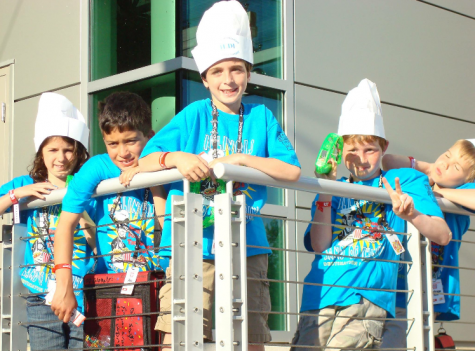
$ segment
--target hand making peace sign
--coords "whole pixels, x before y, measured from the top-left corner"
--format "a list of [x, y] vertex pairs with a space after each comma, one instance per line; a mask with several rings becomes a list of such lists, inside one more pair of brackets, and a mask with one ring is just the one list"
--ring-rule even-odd
[[397, 216], [405, 220], [411, 220], [415, 214], [415, 211], [413, 199], [409, 195], [402, 192], [400, 183], [399, 178], [395, 178], [395, 191], [391, 186], [387, 180], [383, 178], [384, 187], [385, 187], [390, 196], [392, 201], [393, 211]]

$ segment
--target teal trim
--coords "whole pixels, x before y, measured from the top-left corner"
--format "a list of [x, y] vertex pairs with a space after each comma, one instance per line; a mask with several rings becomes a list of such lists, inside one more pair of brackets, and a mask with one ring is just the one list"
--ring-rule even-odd
[[[153, 64], [175, 58], [176, 50], [176, 7], [175, 0], [162, 0], [158, 1], [151, 1], [151, 63]], [[157, 132], [171, 120], [176, 113], [176, 74], [171, 74], [160, 77], [160, 82], [157, 87], [152, 88], [152, 100], [151, 104], [152, 114], [152, 129]]]
[[95, 80], [113, 75], [117, 73], [117, 18], [116, 14], [117, 10], [117, 4], [115, 0], [92, 1], [91, 24], [92, 22], [91, 49], [91, 80]]

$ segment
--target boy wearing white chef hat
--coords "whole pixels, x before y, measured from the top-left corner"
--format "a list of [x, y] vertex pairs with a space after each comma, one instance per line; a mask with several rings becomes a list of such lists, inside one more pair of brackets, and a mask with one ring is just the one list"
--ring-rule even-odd
[[[388, 231], [405, 232], [407, 219], [422, 232], [431, 234], [430, 239], [444, 245], [449, 241], [449, 230], [443, 219], [442, 213], [430, 189], [428, 178], [419, 172], [410, 169], [382, 172], [380, 165], [381, 159], [389, 144], [385, 136], [381, 105], [376, 85], [365, 78], [356, 88], [350, 91], [343, 103], [338, 132], [344, 138], [343, 160], [350, 173], [349, 178], [343, 177], [338, 181], [380, 188], [384, 185], [391, 197], [392, 205], [387, 205], [362, 199], [345, 198], [328, 195], [317, 195], [312, 205], [312, 217], [315, 222], [333, 223], [339, 227], [322, 226], [310, 224], [305, 232], [304, 243], [308, 251], [322, 253], [326, 255], [316, 255], [310, 272], [304, 280], [312, 285], [304, 285], [301, 312], [310, 315], [302, 316], [292, 344], [300, 346], [297, 351], [309, 346], [364, 348], [375, 346], [381, 343], [384, 319], [395, 315], [395, 293], [387, 291], [396, 289], [398, 266], [397, 262], [404, 251], [402, 234], [388, 234]], [[317, 175], [322, 178], [336, 180], [337, 172], [336, 165], [332, 160], [333, 170], [327, 175]]]
[[[475, 139], [460, 139], [453, 145], [439, 156], [434, 163], [430, 163], [418, 160], [414, 158], [400, 155], [384, 155], [382, 163], [385, 170], [400, 168], [414, 168], [426, 174], [433, 185], [434, 193], [471, 210], [475, 210], [475, 163]], [[460, 319], [460, 285], [459, 270], [443, 268], [448, 266], [459, 267], [459, 251], [462, 237], [468, 229], [470, 224], [470, 217], [465, 215], [446, 213], [444, 218], [453, 234], [453, 240], [447, 246], [442, 247], [433, 242], [431, 248], [433, 268], [432, 273], [434, 291], [433, 292], [433, 306], [437, 321], [450, 321]], [[405, 328], [389, 328], [397, 322], [393, 322], [385, 327], [383, 342], [383, 347], [405, 347], [405, 343], [401, 345], [400, 340], [404, 340]], [[406, 300], [404, 294], [397, 294], [396, 308], [401, 311], [401, 316], [405, 316], [406, 308]], [[406, 275], [399, 275], [398, 280], [398, 286], [405, 287]]]
[[[221, 1], [214, 4], [203, 16], [197, 30], [197, 46], [192, 52], [204, 85], [211, 92], [211, 98], [195, 102], [185, 108], [147, 144], [141, 156], [140, 165], [146, 172], [176, 167], [190, 181], [197, 182], [210, 176], [211, 169], [218, 163], [227, 163], [255, 168], [277, 179], [296, 182], [300, 175], [300, 166], [294, 149], [272, 113], [264, 105], [242, 104], [242, 98], [248, 84], [253, 61], [253, 50], [248, 15], [238, 1]], [[270, 332], [267, 320], [271, 305], [268, 285], [252, 279], [248, 281], [248, 309], [262, 312], [249, 314], [249, 342], [262, 343], [270, 341]], [[246, 223], [247, 244], [254, 247], [247, 247], [247, 265], [250, 278], [266, 279], [269, 249], [264, 226], [261, 218], [253, 217]], [[214, 224], [203, 229], [203, 277], [204, 295], [203, 299], [204, 339], [212, 339], [211, 309], [214, 296], [215, 263], [214, 258]], [[267, 190], [264, 186], [234, 183], [234, 194], [245, 194], [248, 211], [258, 214], [265, 202]], [[171, 324], [170, 314], [166, 314], [158, 317], [157, 329], [167, 333], [164, 343], [170, 340]], [[166, 283], [161, 292], [161, 312], [171, 308], [171, 284]], [[171, 246], [171, 222], [167, 217], [163, 229], [161, 246]], [[201, 192], [205, 197], [212, 197], [217, 190], [212, 181], [202, 181]], [[183, 195], [182, 184], [176, 183], [171, 185], [167, 203], [167, 212], [170, 208], [172, 195]], [[171, 257], [170, 249], [162, 249], [159, 256]], [[263, 345], [252, 345], [248, 350], [264, 350]], [[171, 275], [171, 266], [167, 271], [167, 275]]]

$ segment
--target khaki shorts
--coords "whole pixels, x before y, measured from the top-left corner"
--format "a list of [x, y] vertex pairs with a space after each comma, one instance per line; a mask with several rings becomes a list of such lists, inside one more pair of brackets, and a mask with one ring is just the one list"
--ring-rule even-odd
[[[248, 280], [247, 284], [248, 294], [248, 311], [261, 311], [257, 313], [249, 313], [248, 318], [249, 342], [261, 343], [271, 341], [270, 329], [267, 324], [268, 314], [271, 310], [271, 306], [269, 288], [269, 281]], [[215, 290], [215, 261], [211, 260], [203, 260], [203, 329], [204, 339], [212, 340], [212, 312]], [[249, 278], [267, 279], [268, 257], [266, 254], [247, 257], [247, 273]], [[171, 311], [171, 282], [167, 282], [160, 290], [159, 296], [160, 302], [160, 311], [165, 312]], [[171, 333], [171, 315], [168, 314], [159, 316], [156, 324], [155, 329], [166, 333]], [[171, 278], [171, 260], [170, 265], [166, 271], [166, 278]]]
[[[320, 310], [306, 311], [305, 314], [315, 314], [315, 316], [302, 316], [299, 322], [298, 329], [292, 341], [292, 345], [305, 346], [324, 346], [336, 348], [331, 351], [339, 349], [337, 348], [360, 348], [377, 347], [381, 342], [384, 321], [380, 320], [371, 320], [371, 318], [386, 318], [386, 311], [362, 297], [359, 303], [343, 307], [336, 306], [325, 308]], [[302, 347], [296, 348], [292, 347], [291, 350], [299, 351], [316, 349]], [[354, 317], [362, 317], [369, 318], [364, 320], [351, 318]], [[347, 318], [334, 318], [336, 317], [349, 317]]]
[[[407, 321], [401, 321], [387, 320], [385, 323], [383, 333], [383, 338], [381, 348], [407, 348]], [[396, 307], [396, 318], [405, 319], [407, 318], [407, 312], [405, 308]]]

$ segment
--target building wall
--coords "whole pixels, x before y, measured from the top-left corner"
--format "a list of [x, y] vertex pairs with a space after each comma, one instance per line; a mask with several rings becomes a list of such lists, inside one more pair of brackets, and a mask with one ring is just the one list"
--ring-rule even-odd
[[[475, 63], [473, 59], [475, 52], [475, 3], [469, 0], [456, 2], [447, 0], [424, 2], [411, 0], [389, 1], [360, 0], [355, 1], [295, 0], [295, 116], [296, 146], [304, 176], [313, 176], [314, 162], [323, 139], [329, 132], [336, 132], [342, 103], [348, 91], [357, 85], [361, 79], [368, 78], [376, 83], [381, 97], [386, 134], [390, 144], [387, 152], [413, 156], [417, 159], [432, 161], [459, 139], [475, 137]], [[471, 325], [445, 323], [444, 327], [458, 341], [475, 341], [470, 329]], [[310, 220], [310, 211], [301, 208], [309, 208], [313, 197], [309, 194], [297, 193], [297, 218]], [[462, 297], [461, 321], [472, 321], [475, 310], [472, 297]], [[298, 280], [302, 280], [308, 272], [314, 256], [301, 254], [298, 258]], [[462, 244], [460, 267], [475, 267], [471, 244]], [[475, 287], [471, 276], [474, 271], [460, 270], [462, 293], [471, 294]], [[298, 224], [296, 233], [298, 249], [304, 250], [302, 239], [306, 225]], [[475, 232], [470, 232], [464, 236], [464, 240], [474, 240]], [[340, 166], [339, 175], [347, 175], [347, 170]]]
[[39, 97], [43, 92], [54, 91], [63, 94], [78, 107], [80, 103], [81, 51], [80, 38], [81, 0], [50, 0], [46, 1], [24, 0], [17, 1], [2, 1], [0, 5], [0, 62], [14, 59], [14, 87], [13, 91], [14, 107], [13, 126], [14, 130], [13, 145], [13, 161], [11, 165], [11, 170], [0, 170], [2, 172], [13, 172], [13, 176], [18, 176], [24, 174], [34, 155], [34, 127]]

